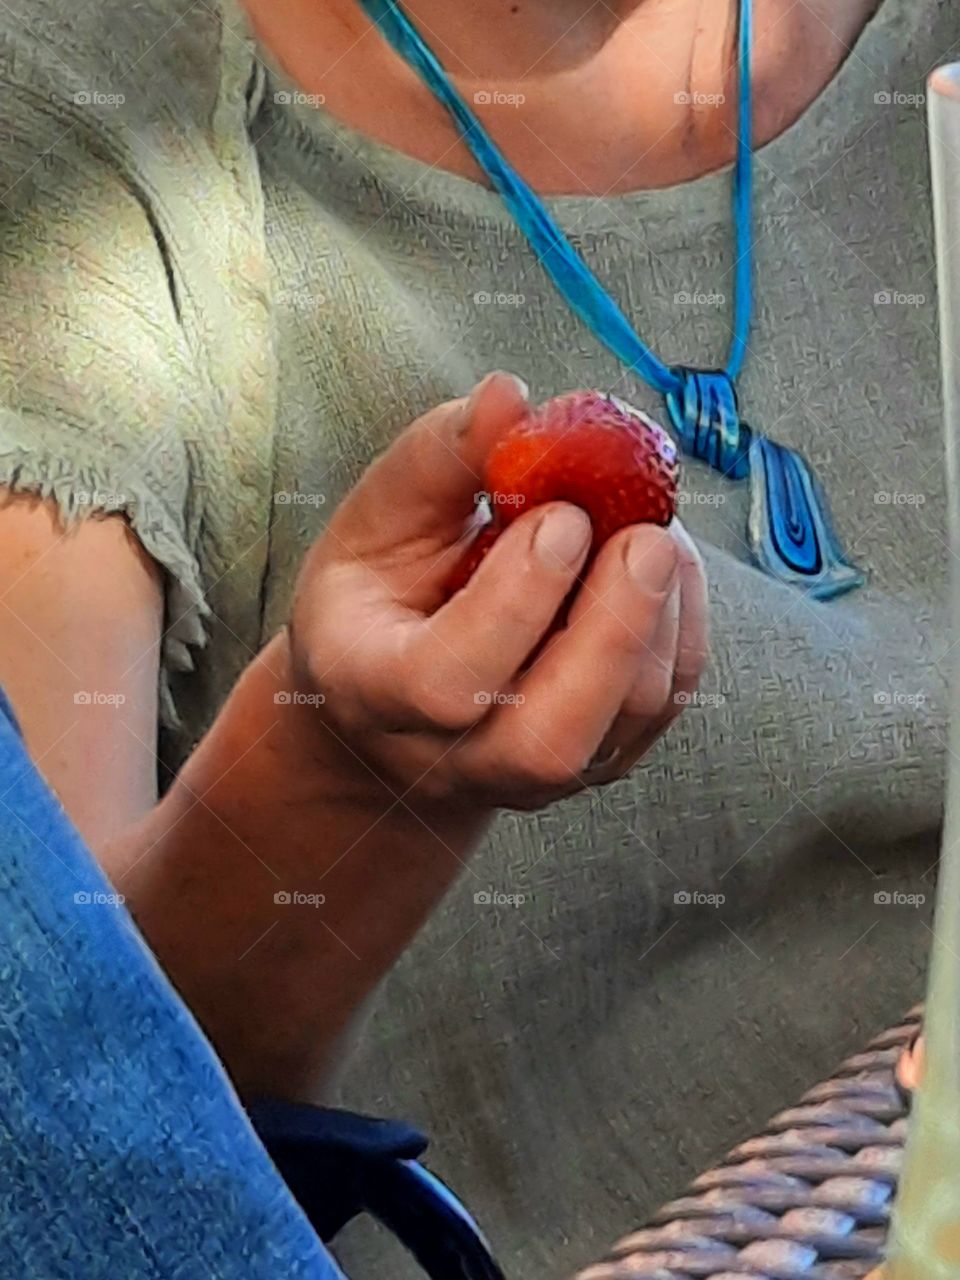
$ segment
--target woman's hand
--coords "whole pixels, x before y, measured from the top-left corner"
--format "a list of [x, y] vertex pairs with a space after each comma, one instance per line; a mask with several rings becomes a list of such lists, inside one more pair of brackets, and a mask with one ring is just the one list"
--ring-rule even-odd
[[706, 592], [701, 560], [678, 521], [667, 530], [644, 525], [622, 531], [605, 546], [576, 595], [567, 625], [530, 660], [583, 567], [591, 539], [585, 513], [561, 502], [538, 508], [509, 525], [467, 586], [444, 604], [443, 585], [463, 549], [464, 524], [482, 484], [483, 462], [494, 441], [523, 415], [528, 406], [521, 386], [510, 374], [492, 374], [468, 400], [447, 403], [414, 423], [347, 496], [305, 562], [296, 591], [290, 634], [292, 671], [297, 693], [324, 702], [301, 718], [321, 724], [388, 786], [436, 803], [455, 798], [458, 806], [535, 808], [589, 785], [613, 780], [627, 771], [663, 733], [695, 691], [707, 650]]
[[[151, 807], [153, 722], [160, 628], [156, 573], [142, 564], [121, 520], [87, 523], [67, 537], [51, 511], [18, 499], [5, 512], [8, 603], [35, 644], [32, 651], [13, 632], [19, 658], [0, 673], [13, 686], [27, 731], [54, 762], [56, 716], [69, 726], [76, 688], [120, 691], [135, 720], [97, 726], [84, 717], [69, 745], [75, 771], [49, 770], [73, 813], [87, 803], [102, 860], [165, 969], [213, 1039], [243, 1093], [311, 1097], [329, 1080], [365, 1002], [465, 864], [495, 805], [531, 807], [625, 771], [666, 728], [696, 684], [706, 645], [703, 577], [696, 553], [680, 528], [626, 530], [605, 548], [573, 604], [569, 625], [528, 662], [584, 564], [589, 532], [581, 512], [561, 504], [531, 512], [506, 531], [468, 586], [446, 605], [443, 592], [491, 443], [526, 410], [516, 380], [495, 374], [466, 402], [443, 405], [409, 429], [348, 497], [303, 565], [291, 631], [275, 637], [245, 671], [214, 723], [159, 803]], [[113, 595], [75, 590], [107, 563]], [[110, 787], [88, 770], [112, 744]], [[327, 698], [316, 710], [289, 697], [293, 689]], [[145, 745], [139, 758], [130, 750], [130, 733]], [[592, 757], [617, 757], [591, 769]]]

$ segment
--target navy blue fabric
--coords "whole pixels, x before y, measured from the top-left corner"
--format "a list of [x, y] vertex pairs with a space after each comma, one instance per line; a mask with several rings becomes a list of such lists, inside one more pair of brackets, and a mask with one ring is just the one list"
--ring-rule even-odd
[[335, 1109], [319, 1108], [308, 1105], [265, 1100], [254, 1103], [248, 1109], [255, 1128], [262, 1134], [269, 1134], [270, 1145], [321, 1143], [326, 1150], [368, 1158], [416, 1159], [426, 1151], [429, 1141], [423, 1134], [405, 1122], [368, 1116]]
[[426, 1138], [406, 1124], [328, 1109], [293, 1104], [269, 1102], [250, 1107], [252, 1120], [286, 1181], [323, 1240], [330, 1239], [359, 1212], [369, 1212], [395, 1234], [421, 1264], [431, 1280], [503, 1280], [502, 1273], [478, 1225], [453, 1193], [415, 1158], [427, 1147]]
[[127, 912], [27, 757], [7, 700], [0, 693], [0, 1275], [55, 1280], [234, 1280], [333, 1280], [340, 1275], [252, 1129], [214, 1053], [140, 938]]
[[372, 1170], [397, 1160], [414, 1159], [424, 1152], [428, 1144], [424, 1136], [406, 1124], [336, 1110], [267, 1100], [248, 1107], [251, 1120], [277, 1167], [321, 1238], [328, 1242], [353, 1218], [366, 1209], [368, 1183]]

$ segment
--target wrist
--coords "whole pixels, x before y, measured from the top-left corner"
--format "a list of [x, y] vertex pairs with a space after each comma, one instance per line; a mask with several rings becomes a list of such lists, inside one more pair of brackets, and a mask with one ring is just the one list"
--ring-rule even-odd
[[301, 689], [295, 676], [287, 631], [276, 634], [244, 671], [221, 712], [213, 731], [230, 757], [237, 761], [236, 772], [248, 776], [255, 775], [259, 792], [269, 785], [278, 786], [286, 802], [298, 804], [328, 804], [331, 800], [382, 810], [397, 799], [388, 786], [341, 741], [322, 713], [323, 698]]
[[[170, 976], [212, 1038], [242, 1088], [262, 1091], [266, 1082], [312, 1093], [316, 1076], [327, 1075], [355, 1016], [460, 872], [484, 826], [451, 813], [421, 815], [396, 796], [315, 720], [316, 707], [293, 699], [285, 637], [279, 635], [246, 669], [213, 725], [164, 798], [132, 836], [124, 856], [137, 877], [128, 890], [139, 925]], [[238, 963], [254, 946], [259, 947], [255, 964]]]
[[390, 815], [391, 824], [418, 825], [455, 844], [472, 843], [490, 821], [492, 811], [463, 803], [456, 797], [425, 799], [398, 782], [392, 783], [354, 749], [326, 713], [322, 695], [311, 693], [299, 678], [286, 629], [275, 636], [241, 675], [211, 734], [218, 738], [217, 757], [227, 759], [230, 774], [223, 779], [231, 794], [267, 796], [304, 810], [314, 807], [359, 810], [378, 821]]

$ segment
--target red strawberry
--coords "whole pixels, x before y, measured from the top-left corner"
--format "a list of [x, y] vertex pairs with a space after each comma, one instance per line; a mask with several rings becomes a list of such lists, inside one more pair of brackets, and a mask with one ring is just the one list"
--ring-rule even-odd
[[501, 529], [493, 524], [488, 524], [481, 529], [453, 570], [446, 584], [447, 599], [465, 586], [481, 563], [499, 536]]
[[452, 575], [447, 587], [450, 595], [465, 584], [503, 528], [536, 505], [559, 500], [579, 506], [589, 515], [593, 526], [592, 558], [616, 531], [639, 522], [668, 526], [675, 513], [679, 471], [677, 448], [663, 428], [637, 410], [612, 397], [583, 390], [555, 398], [529, 414], [496, 445], [486, 464], [485, 484], [492, 497], [494, 523], [484, 528]]

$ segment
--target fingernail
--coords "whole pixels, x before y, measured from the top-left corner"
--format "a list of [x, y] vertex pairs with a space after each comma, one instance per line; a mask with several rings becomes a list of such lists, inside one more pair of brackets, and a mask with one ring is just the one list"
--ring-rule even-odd
[[577, 567], [589, 544], [592, 532], [589, 519], [584, 512], [576, 508], [566, 506], [548, 511], [541, 520], [534, 537], [534, 547], [539, 558], [546, 567], [555, 571]]
[[478, 404], [490, 382], [496, 378], [506, 378], [512, 381], [520, 397], [525, 401], [529, 401], [529, 388], [525, 381], [515, 374], [505, 371], [493, 371], [485, 376], [474, 388], [470, 394], [464, 407], [463, 422], [465, 427], [469, 424]]
[[493, 373], [489, 373], [482, 378], [474, 387], [469, 396], [464, 406], [464, 410], [463, 419], [465, 424], [469, 424], [472, 415], [478, 402], [481, 398], [486, 387], [494, 375]]
[[517, 389], [519, 396], [525, 401], [529, 402], [530, 398], [530, 388], [528, 383], [518, 375], [508, 372], [507, 376], [511, 378]]
[[629, 541], [626, 554], [627, 568], [634, 580], [648, 592], [659, 593], [668, 591], [677, 573], [678, 560], [676, 543], [670, 533], [665, 529], [653, 526], [644, 526], [637, 529]]

